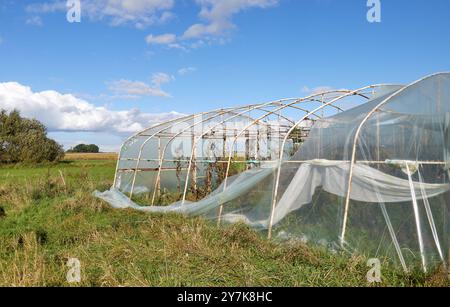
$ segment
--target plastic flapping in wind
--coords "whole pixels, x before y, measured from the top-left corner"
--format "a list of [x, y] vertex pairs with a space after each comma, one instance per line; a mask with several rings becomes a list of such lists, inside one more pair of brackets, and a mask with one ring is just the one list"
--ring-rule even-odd
[[[446, 265], [449, 257], [450, 193], [449, 173], [450, 157], [450, 73], [440, 73], [422, 79], [408, 86], [377, 85], [355, 90], [321, 93], [302, 98], [204, 113], [201, 124], [195, 121], [196, 115], [177, 120], [189, 123], [174, 132], [171, 128], [172, 123], [165, 123], [128, 139], [122, 148], [114, 187], [109, 191], [95, 194], [117, 208], [127, 208], [158, 213], [175, 212], [192, 216], [203, 216], [223, 222], [243, 222], [272, 236], [356, 251], [372, 258], [382, 258], [400, 265], [406, 271], [419, 266], [425, 271], [438, 265]], [[167, 156], [167, 148], [182, 135], [191, 142], [179, 157]], [[214, 155], [206, 155], [197, 149], [197, 145], [205, 139], [209, 141], [206, 146]], [[223, 125], [228, 119], [239, 127]], [[164, 207], [164, 202], [173, 204]]]

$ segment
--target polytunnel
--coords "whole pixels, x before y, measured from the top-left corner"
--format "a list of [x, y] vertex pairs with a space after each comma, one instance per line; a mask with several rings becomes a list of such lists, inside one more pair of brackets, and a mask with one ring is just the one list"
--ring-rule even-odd
[[321, 245], [333, 250], [342, 250], [360, 253], [372, 258], [381, 258], [399, 265], [406, 271], [420, 267], [425, 271], [447, 263], [449, 255], [450, 145], [450, 73], [438, 73], [419, 80], [409, 85], [373, 85], [354, 90], [340, 90], [315, 93], [303, 98], [291, 98], [270, 102], [211, 111], [183, 117], [151, 127], [129, 138], [121, 148], [113, 187], [110, 191], [95, 194], [117, 208], [132, 208], [148, 212], [176, 212], [192, 216], [203, 216], [221, 223], [243, 222], [258, 230], [266, 232], [267, 236]]

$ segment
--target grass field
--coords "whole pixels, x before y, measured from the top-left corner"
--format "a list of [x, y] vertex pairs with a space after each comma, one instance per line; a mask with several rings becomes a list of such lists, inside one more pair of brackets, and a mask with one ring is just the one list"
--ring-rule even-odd
[[105, 160], [116, 161], [119, 154], [115, 153], [66, 153], [64, 159], [66, 161], [70, 161], [97, 160], [95, 161], [101, 160], [101, 161]]
[[[81, 156], [75, 161], [67, 159], [57, 165], [0, 167], [0, 286], [69, 286], [66, 280], [67, 269], [66, 263], [69, 258], [77, 258], [81, 261], [82, 281], [74, 286], [288, 286], [366, 286], [366, 260], [356, 256], [334, 255], [324, 250], [300, 245], [279, 244], [268, 241], [243, 225], [234, 225], [220, 228], [200, 218], [185, 218], [177, 215], [163, 216], [110, 209], [105, 203], [91, 196], [94, 189], [105, 190], [111, 186], [116, 162], [110, 159], [88, 160]], [[384, 268], [382, 286], [448, 286], [446, 275], [439, 273], [428, 275], [417, 273], [407, 275], [394, 269]]]

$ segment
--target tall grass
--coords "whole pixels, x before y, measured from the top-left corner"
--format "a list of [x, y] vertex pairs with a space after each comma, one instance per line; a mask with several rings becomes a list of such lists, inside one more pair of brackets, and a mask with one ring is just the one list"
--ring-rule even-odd
[[[31, 168], [0, 168], [0, 286], [268, 286], [367, 286], [366, 275], [368, 268], [364, 258], [357, 256], [350, 257], [303, 245], [299, 243], [283, 244], [267, 240], [242, 224], [231, 225], [218, 228], [214, 224], [199, 218], [186, 218], [176, 215], [155, 215], [110, 209], [105, 203], [91, 196], [93, 189], [107, 189], [111, 185], [114, 172], [114, 162], [77, 161], [77, 162]], [[383, 271], [383, 282], [378, 286], [448, 286], [446, 275], [438, 272], [431, 275], [417, 273], [406, 275], [396, 269], [385, 267]], [[66, 263], [69, 258], [78, 258], [81, 262], [82, 279], [80, 284], [69, 284], [66, 280], [67, 268]]]

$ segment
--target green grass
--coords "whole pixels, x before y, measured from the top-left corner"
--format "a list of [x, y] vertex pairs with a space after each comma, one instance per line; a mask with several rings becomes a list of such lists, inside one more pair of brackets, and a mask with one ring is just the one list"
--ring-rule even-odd
[[[79, 258], [82, 265], [82, 281], [79, 286], [301, 286], [366, 286], [366, 260], [361, 257], [333, 254], [325, 250], [302, 245], [293, 245], [270, 242], [257, 233], [243, 225], [233, 225], [217, 228], [214, 224], [199, 218], [186, 218], [175, 215], [155, 215], [111, 209], [103, 202], [91, 196], [95, 189], [106, 190], [112, 183], [115, 165], [114, 161], [67, 161], [60, 164], [37, 166], [0, 167], [0, 286], [70, 286], [66, 281], [67, 268], [66, 263], [68, 258]], [[448, 286], [446, 275], [439, 273], [428, 275], [417, 273], [407, 275], [395, 269], [384, 268], [382, 286]]]

